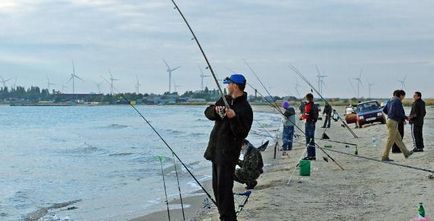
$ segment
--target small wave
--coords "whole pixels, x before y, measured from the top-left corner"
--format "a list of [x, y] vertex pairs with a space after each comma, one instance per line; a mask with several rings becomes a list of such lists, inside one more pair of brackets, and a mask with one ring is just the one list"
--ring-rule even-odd
[[111, 124], [108, 126], [102, 128], [115, 129], [123, 129], [128, 127], [127, 125], [119, 124]]
[[132, 155], [135, 153], [127, 152], [123, 152], [121, 153], [117, 153], [109, 154], [109, 156], [118, 157], [123, 156], [127, 156]]
[[48, 214], [50, 210], [61, 209], [77, 203], [81, 201], [82, 200], [73, 200], [75, 201], [70, 201], [59, 203], [52, 204], [51, 206], [47, 207], [40, 208], [28, 214], [24, 217], [24, 220], [29, 221], [39, 220], [50, 221], [63, 221], [72, 220], [68, 217], [61, 218], [54, 215], [46, 215]]
[[71, 149], [65, 150], [66, 153], [73, 154], [90, 154], [94, 153], [101, 152], [104, 150], [102, 149], [92, 145], [85, 142], [83, 145], [83, 146]]

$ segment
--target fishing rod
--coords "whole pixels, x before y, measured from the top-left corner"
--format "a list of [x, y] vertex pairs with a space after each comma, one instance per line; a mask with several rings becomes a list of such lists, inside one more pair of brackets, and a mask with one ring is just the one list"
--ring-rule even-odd
[[162, 156], [160, 156], [158, 157], [160, 162], [162, 175], [163, 180], [163, 184], [166, 202], [166, 206], [168, 215], [168, 219], [169, 221], [171, 220], [170, 213], [169, 203], [168, 199], [166, 183], [165, 178], [164, 171], [163, 167]]
[[422, 171], [434, 174], [434, 170], [427, 169], [413, 166], [406, 165], [394, 162], [387, 161], [389, 162], [382, 161], [377, 159], [359, 155], [348, 153], [342, 151], [330, 149], [329, 151], [337, 153], [354, 157], [372, 161], [397, 166], [415, 170]]
[[[181, 159], [176, 153], [174, 150], [162, 136], [146, 117], [145, 117], [129, 99], [119, 92], [118, 95], [128, 103], [130, 107], [132, 107], [137, 114], [142, 118], [151, 129], [159, 138], [163, 143], [170, 151], [181, 164], [193, 179], [212, 202], [216, 205], [217, 205], [216, 201], [213, 199], [211, 195], [199, 181], [184, 162]], [[114, 87], [113, 86], [113, 90], [118, 92], [118, 90]], [[110, 83], [107, 79], [103, 78], [107, 83]]]
[[[269, 96], [272, 97], [271, 94], [267, 88], [263, 83], [262, 81], [257, 74], [249, 64], [245, 58], [244, 61], [244, 62], [246, 65], [254, 75], [260, 84], [264, 89]], [[274, 106], [280, 110], [280, 107], [275, 103], [274, 102]]]
[[[313, 91], [315, 91], [316, 94], [327, 104], [331, 106], [332, 106], [321, 94], [309, 81], [310, 80], [306, 79], [296, 67], [292, 65], [289, 65], [290, 69], [296, 73], [304, 82], [310, 86]], [[347, 129], [352, 135], [355, 138], [359, 138], [355, 133], [348, 125], [340, 116], [336, 111], [336, 113], [340, 120]]]
[[174, 168], [176, 176], [178, 189], [180, 200], [182, 212], [183, 217], [183, 221], [185, 221], [186, 220], [185, 215], [183, 200], [183, 197], [182, 196], [180, 184], [178, 172], [176, 163], [176, 159], [174, 158], [173, 157], [174, 164]]
[[193, 40], [195, 40], [195, 41], [201, 52], [201, 53], [207, 64], [207, 68], [209, 69], [216, 84], [220, 93], [226, 108], [229, 108], [229, 104], [221, 87], [214, 71], [202, 47], [197, 37], [194, 32], [183, 13], [182, 12], [175, 1], [176, 0], [171, 0], [174, 6], [174, 9], [176, 9], [180, 15], [187, 26], [193, 37], [192, 41]]
[[[259, 95], [263, 97], [265, 101], [269, 103], [270, 106], [274, 107], [284, 118], [289, 120], [294, 126], [296, 128], [304, 135], [306, 136], [305, 131], [304, 131], [294, 122], [286, 117], [281, 109], [275, 105], [273, 105], [273, 103], [264, 97], [259, 91], [259, 90], [254, 87], [250, 84], [248, 83], [249, 86], [253, 89], [257, 91]], [[315, 142], [314, 141], [314, 145], [330, 159], [342, 170], [344, 170], [344, 168], [331, 156], [321, 147]], [[328, 162], [328, 159], [324, 157], [324, 160]], [[272, 97], [270, 93], [269, 95], [271, 97]]]

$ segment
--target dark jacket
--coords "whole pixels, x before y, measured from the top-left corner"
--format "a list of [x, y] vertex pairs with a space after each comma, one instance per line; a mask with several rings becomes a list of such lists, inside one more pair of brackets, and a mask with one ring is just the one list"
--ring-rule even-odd
[[330, 104], [326, 104], [324, 107], [323, 114], [326, 114], [327, 116], [331, 116], [333, 111], [333, 110]]
[[253, 120], [253, 112], [251, 107], [247, 100], [247, 95], [245, 92], [244, 95], [235, 99], [229, 96], [226, 97], [231, 109], [235, 110], [236, 116], [230, 120], [226, 117], [223, 119], [215, 112], [215, 106], [225, 106], [222, 97], [217, 101], [215, 105], [210, 105], [205, 111], [205, 115], [209, 120], [216, 121], [211, 132], [207, 149], [204, 155], [206, 159], [218, 164], [231, 163], [236, 164], [239, 158], [243, 140], [247, 137], [251, 128]]
[[263, 165], [264, 167], [262, 156], [259, 150], [254, 147], [253, 145], [249, 145], [243, 160], [238, 160], [238, 164], [241, 168], [241, 170], [245, 171], [248, 173], [254, 174], [258, 174], [258, 175], [263, 173]]
[[425, 102], [421, 99], [419, 99], [413, 103], [412, 106], [411, 112], [409, 117], [410, 119], [410, 123], [415, 125], [416, 126], [423, 126], [424, 122], [424, 118], [426, 115], [426, 111]]
[[388, 118], [399, 122], [402, 121], [404, 121], [406, 118], [405, 112], [401, 101], [398, 97], [393, 97], [392, 100], [389, 101], [383, 109], [383, 112], [388, 115]]

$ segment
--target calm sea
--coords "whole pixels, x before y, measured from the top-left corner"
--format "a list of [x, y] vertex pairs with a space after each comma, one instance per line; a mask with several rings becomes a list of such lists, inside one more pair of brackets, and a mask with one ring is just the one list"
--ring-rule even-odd
[[[177, 198], [176, 177], [171, 169], [173, 165], [171, 154], [158, 138], [135, 112], [129, 106], [65, 107], [18, 107], [0, 106], [0, 220], [20, 220], [30, 213], [57, 203], [80, 200], [72, 210], [60, 209], [50, 210], [44, 220], [102, 220], [107, 219], [124, 220], [142, 215], [163, 208], [163, 190], [160, 166], [157, 156], [165, 156], [164, 166], [168, 171], [166, 176], [170, 198]], [[184, 161], [189, 165], [200, 180], [210, 179], [210, 163], [202, 158], [213, 124], [203, 116], [204, 106], [137, 106], [145, 115]], [[279, 115], [255, 112], [255, 121], [250, 138], [254, 143], [259, 144], [266, 139], [266, 132], [259, 128], [259, 123], [270, 129], [276, 129], [280, 124]], [[192, 179], [185, 172], [181, 172], [182, 191], [186, 193], [198, 190]]]

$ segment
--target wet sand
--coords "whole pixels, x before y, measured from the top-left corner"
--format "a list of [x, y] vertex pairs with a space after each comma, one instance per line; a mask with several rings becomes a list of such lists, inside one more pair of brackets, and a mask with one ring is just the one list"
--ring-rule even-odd
[[[428, 216], [434, 217], [434, 179], [429, 178], [429, 173], [353, 157], [328, 151], [331, 156], [343, 166], [345, 170], [341, 171], [330, 159], [328, 163], [322, 159], [325, 155], [317, 149], [317, 161], [312, 162], [312, 173], [310, 177], [300, 177], [295, 166], [304, 151], [301, 137], [299, 141], [295, 146], [295, 150], [291, 151], [289, 157], [282, 157], [280, 151], [276, 160], [273, 159], [273, 149], [271, 145], [264, 154], [265, 171], [258, 181], [259, 182], [243, 212], [239, 216], [239, 220], [258, 221], [269, 220], [352, 220], [405, 221], [416, 217], [419, 202], [423, 202]], [[353, 143], [357, 143], [359, 148], [358, 155], [380, 159], [386, 139], [386, 125], [369, 125], [361, 129], [354, 130], [360, 138], [355, 140], [348, 131], [341, 127], [339, 122], [333, 122], [332, 129], [326, 130], [331, 139]], [[398, 163], [434, 170], [434, 108], [427, 108], [428, 114], [425, 124], [425, 153], [416, 153], [406, 160], [402, 154], [390, 154], [390, 157]], [[188, 211], [188, 220], [218, 220], [218, 215], [215, 208], [205, 214], [200, 214], [203, 201], [205, 195], [185, 199], [192, 205]], [[135, 219], [138, 221], [167, 220], [167, 212], [164, 211]], [[355, 148], [323, 141], [317, 139], [319, 145], [332, 144], [332, 149], [351, 153], [355, 153]], [[412, 150], [412, 141], [409, 127], [407, 124], [404, 141], [408, 148]], [[173, 213], [172, 220], [182, 220], [182, 216]], [[378, 139], [378, 145], [374, 147], [372, 139], [375, 135]], [[235, 191], [244, 191], [243, 186], [236, 184]], [[323, 129], [319, 128], [316, 133], [317, 138], [322, 134]], [[291, 182], [288, 186], [288, 180], [291, 176]], [[323, 122], [319, 121], [318, 126]]]

